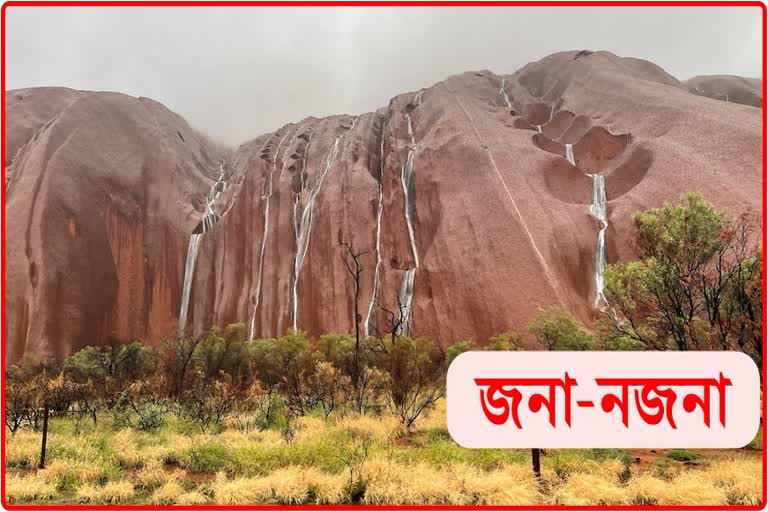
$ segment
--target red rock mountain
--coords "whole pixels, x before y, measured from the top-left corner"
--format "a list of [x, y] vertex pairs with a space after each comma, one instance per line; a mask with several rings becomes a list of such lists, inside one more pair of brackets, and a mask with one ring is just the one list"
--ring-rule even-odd
[[[761, 209], [761, 121], [759, 83], [744, 85], [736, 78], [680, 82], [651, 62], [584, 51], [554, 54], [506, 76], [484, 71], [456, 75], [425, 89], [397, 96], [377, 112], [305, 119], [260, 136], [231, 151], [216, 145], [158, 102], [124, 95], [49, 88], [6, 92], [7, 356], [11, 363], [26, 352], [61, 357], [85, 345], [135, 339], [157, 342], [183, 328], [196, 333], [211, 325], [245, 322], [252, 337], [275, 336], [294, 326], [313, 334], [354, 331], [352, 283], [342, 258], [341, 241], [364, 253], [358, 322], [371, 334], [386, 329], [387, 312], [402, 306], [405, 326], [412, 335], [433, 337], [445, 343], [463, 339], [482, 341], [492, 334], [523, 327], [542, 305], [560, 304], [589, 325], [599, 305], [599, 253], [610, 263], [633, 256], [627, 245], [632, 213], [694, 190], [735, 213]], [[722, 89], [730, 91], [728, 101], [719, 101]]]

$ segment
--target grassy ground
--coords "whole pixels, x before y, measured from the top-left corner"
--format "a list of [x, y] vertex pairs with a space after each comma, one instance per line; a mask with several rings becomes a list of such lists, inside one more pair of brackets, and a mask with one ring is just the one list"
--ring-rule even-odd
[[472, 450], [459, 447], [450, 438], [445, 427], [444, 402], [421, 419], [411, 435], [404, 435], [393, 417], [347, 416], [326, 422], [316, 417], [299, 418], [294, 438], [289, 443], [281, 432], [270, 430], [245, 433], [231, 427], [218, 434], [203, 435], [171, 418], [158, 433], [113, 429], [108, 417], [101, 418], [97, 427], [88, 422], [78, 436], [67, 419], [54, 419], [49, 436], [48, 463], [46, 470], [34, 470], [39, 452], [40, 434], [27, 429], [7, 436], [7, 499], [13, 503], [118, 503], [193, 504], [315, 503], [418, 504], [757, 504], [760, 500], [762, 476], [759, 447], [724, 451], [699, 451], [549, 450], [542, 458], [542, 478], [538, 482], [532, 475], [528, 450]]

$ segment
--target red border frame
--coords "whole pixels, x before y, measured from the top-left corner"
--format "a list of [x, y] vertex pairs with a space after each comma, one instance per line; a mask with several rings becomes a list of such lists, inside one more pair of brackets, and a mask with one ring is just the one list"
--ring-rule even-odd
[[[469, 0], [446, 1], [406, 0], [402, 1], [384, 0], [361, 1], [320, 0], [316, 1], [300, 0], [292, 2], [278, 0], [242, 1], [224, 0], [220, 2], [208, 0], [195, 1], [143, 0], [92, 1], [72, 0], [58, 2], [42, 0], [11, 0], [2, 5], [0, 20], [2, 34], [1, 75], [0, 80], [4, 96], [6, 91], [6, 11], [8, 7], [133, 6], [199, 7], [256, 6], [279, 6], [316, 7], [339, 6], [415, 6], [442, 7], [513, 6], [574, 7], [586, 6], [601, 7], [662, 7], [667, 6], [690, 7], [718, 6], [723, 7], [760, 7], [762, 15], [762, 125], [761, 129], [762, 155], [762, 298], [764, 316], [766, 301], [766, 186], [768, 182], [766, 171], [766, 41], [766, 5], [759, 1], [743, 0], [730, 2], [721, 0], [709, 1], [652, 0], [602, 1], [591, 0], [539, 1], [524, 0], [510, 1]], [[493, 505], [245, 505], [161, 505], [129, 504], [125, 505], [49, 504], [8, 504], [6, 497], [5, 445], [6, 437], [4, 425], [0, 434], [3, 449], [0, 455], [0, 498], [4, 507], [9, 510], [146, 510], [169, 509], [192, 510], [382, 510], [589, 510], [760, 510], [766, 506], [767, 485], [766, 480], [766, 360], [764, 356], [763, 361], [762, 430], [762, 460], [763, 482], [761, 501], [756, 505], [601, 505], [595, 506], [573, 505], [535, 505], [527, 506]], [[5, 415], [5, 334], [6, 314], [5, 293], [0, 300], [0, 318], [3, 327], [0, 381], [3, 391], [0, 403]], [[3, 254], [0, 274], [4, 289], [6, 284], [6, 261], [5, 186], [0, 187], [0, 203], [2, 207], [0, 240], [2, 244]], [[2, 160], [6, 155], [5, 120], [5, 100], [0, 108], [2, 116]], [[763, 328], [763, 355], [766, 350], [766, 332]], [[0, 173], [5, 184], [5, 165]]]

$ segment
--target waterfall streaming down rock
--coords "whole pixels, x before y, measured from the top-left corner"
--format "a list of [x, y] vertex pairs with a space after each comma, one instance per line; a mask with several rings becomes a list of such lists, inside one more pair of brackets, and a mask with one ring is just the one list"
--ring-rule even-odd
[[381, 253], [381, 224], [383, 209], [383, 190], [384, 154], [384, 131], [387, 123], [382, 122], [381, 141], [380, 146], [378, 192], [378, 201], [376, 222], [375, 243], [375, 248], [376, 262], [374, 272], [374, 278], [371, 298], [364, 323], [364, 334], [367, 338], [370, 334], [370, 324], [374, 309], [378, 302], [378, 298], [380, 279]]
[[194, 272], [195, 264], [201, 237], [215, 225], [219, 218], [213, 207], [215, 201], [226, 188], [225, 172], [223, 167], [224, 163], [220, 161], [219, 166], [220, 175], [217, 180], [212, 186], [207, 195], [205, 201], [205, 210], [198, 229], [197, 227], [190, 238], [187, 255], [185, 262], [185, 269], [181, 299], [181, 307], [179, 317], [179, 333], [183, 335], [187, 320], [189, 300], [191, 293], [192, 280]]
[[593, 183], [593, 191], [592, 204], [590, 208], [590, 212], [600, 223], [600, 229], [597, 240], [595, 252], [595, 276], [596, 294], [594, 303], [594, 307], [603, 310], [607, 307], [608, 303], [604, 294], [604, 271], [606, 263], [605, 244], [605, 233], [608, 227], [607, 216], [607, 205], [604, 176], [593, 174], [591, 176]]
[[401, 324], [399, 330], [399, 334], [404, 334], [408, 336], [411, 317], [411, 310], [413, 299], [414, 287], [414, 283], [416, 268], [411, 268], [413, 269], [406, 270], [403, 276], [399, 293], [399, 299], [401, 310]]
[[183, 334], [186, 324], [189, 300], [191, 289], [193, 273], [200, 240], [203, 234], [192, 234], [189, 241], [185, 265], [185, 270], [181, 300], [181, 308], [179, 318], [179, 332]]
[[[413, 192], [413, 166], [415, 154], [415, 149], [410, 149], [407, 158], [405, 165], [401, 168], [401, 182], [404, 198], [404, 214], [408, 231], [410, 245], [416, 268], [419, 266], [419, 259], [418, 252], [416, 247], [415, 234], [413, 223], [413, 216], [415, 208], [415, 200]], [[409, 129], [410, 127], [410, 117], [408, 116]]]
[[510, 100], [505, 90], [505, 82], [506, 78], [502, 77], [501, 83], [499, 91], [499, 95], [501, 95], [504, 100], [506, 105], [508, 109], [512, 109], [512, 105]]
[[264, 200], [264, 226], [257, 269], [257, 276], [255, 282], [255, 286], [251, 294], [252, 309], [248, 325], [248, 340], [253, 340], [255, 333], [255, 322], [256, 314], [260, 301], [260, 294], [263, 275], [263, 269], [269, 226], [270, 203], [273, 192], [273, 180], [277, 165], [277, 159], [282, 146], [290, 131], [287, 131], [280, 141], [271, 161], [271, 166], [268, 178], [268, 190]]
[[[404, 198], [404, 214], [407, 227], [412, 254], [414, 261], [414, 267], [405, 271], [403, 275], [399, 296], [401, 311], [400, 334], [408, 334], [411, 315], [415, 274], [420, 264], [416, 243], [413, 222], [415, 211], [415, 201], [413, 177], [413, 170], [416, 148], [416, 143], [410, 114], [406, 114], [407, 125], [410, 144], [406, 161], [401, 170], [401, 182]], [[414, 97], [413, 104], [419, 107], [424, 90], [422, 90]]]
[[316, 199], [326, 176], [332, 167], [337, 157], [341, 135], [339, 135], [327, 153], [324, 162], [323, 169], [317, 181], [309, 193], [307, 202], [302, 211], [299, 202], [299, 194], [295, 194], [294, 205], [294, 226], [296, 249], [293, 268], [292, 305], [292, 326], [294, 330], [298, 329], [298, 307], [299, 277], [305, 255], [308, 247], [311, 231], [313, 209]]
[[565, 154], [566, 158], [571, 165], [576, 166], [575, 161], [573, 149], [573, 145], [571, 144], [565, 144]]

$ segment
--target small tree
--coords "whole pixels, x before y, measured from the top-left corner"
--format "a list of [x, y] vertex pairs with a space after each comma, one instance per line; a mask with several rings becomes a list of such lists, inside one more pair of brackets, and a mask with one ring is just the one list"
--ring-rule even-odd
[[580, 328], [575, 318], [556, 305], [545, 309], [540, 308], [536, 317], [529, 325], [529, 331], [536, 336], [538, 342], [548, 350], [589, 350], [593, 344], [591, 336], [585, 331]]
[[227, 325], [224, 329], [214, 326], [205, 334], [195, 348], [193, 359], [193, 364], [197, 370], [203, 373], [206, 379], [211, 380], [219, 377], [222, 373], [227, 375], [236, 383], [247, 379], [250, 362], [250, 354], [248, 350], [248, 344], [245, 340], [246, 336], [245, 324], [241, 323]]
[[611, 338], [634, 342], [642, 347], [660, 350], [670, 349], [685, 350], [741, 350], [752, 356], [761, 369], [762, 357], [762, 267], [756, 223], [747, 214], [733, 219], [725, 210], [717, 210], [699, 194], [689, 193], [676, 206], [666, 202], [662, 207], [638, 212], [633, 217], [635, 231], [632, 241], [639, 259], [608, 266], [605, 273], [606, 295], [616, 313], [609, 316], [613, 333], [608, 333]]
[[517, 331], [506, 331], [499, 334], [489, 337], [488, 342], [484, 347], [485, 350], [492, 350], [505, 351], [514, 350], [512, 351], [520, 350], [522, 336]]
[[380, 309], [385, 313], [387, 320], [387, 327], [386, 334], [390, 336], [391, 345], [394, 346], [397, 338], [401, 333], [403, 326], [407, 317], [408, 307], [402, 303], [399, 292], [396, 289], [395, 294], [395, 302], [397, 306], [397, 312], [388, 309], [381, 304]]
[[425, 340], [416, 340], [401, 335], [379, 355], [379, 366], [386, 376], [386, 393], [389, 405], [404, 427], [408, 431], [422, 412], [442, 397], [445, 391], [445, 379], [446, 363], [445, 356], [435, 343]]
[[348, 376], [344, 375], [338, 370], [334, 366], [331, 362], [325, 361], [318, 361], [314, 371], [310, 378], [309, 385], [312, 392], [317, 403], [321, 405], [326, 421], [332, 412], [344, 403], [346, 391], [350, 388], [351, 384]]
[[44, 469], [46, 462], [46, 453], [49, 418], [50, 414], [59, 415], [66, 415], [74, 401], [76, 400], [79, 390], [77, 385], [65, 379], [64, 373], [60, 372], [56, 378], [51, 379], [47, 379], [44, 372], [38, 381], [38, 393], [36, 397], [36, 407], [42, 408], [43, 420], [40, 457], [38, 467], [40, 469]]
[[162, 366], [161, 370], [168, 385], [168, 394], [172, 396], [179, 396], [184, 389], [194, 365], [194, 357], [197, 346], [206, 338], [204, 336], [196, 337], [179, 336], [177, 338], [165, 341], [161, 347], [159, 352]]
[[25, 422], [32, 423], [32, 414], [36, 404], [35, 396], [37, 391], [37, 383], [33, 382], [19, 382], [7, 380], [5, 394], [5, 425], [13, 435]]
[[[330, 362], [344, 376], [348, 377], [346, 394], [350, 396], [349, 402], [356, 412], [362, 413], [366, 408], [370, 407], [380, 391], [380, 380], [373, 368], [373, 361], [376, 339], [371, 337], [359, 340], [359, 343], [348, 335], [326, 334], [320, 337], [317, 346], [318, 359]], [[357, 385], [352, 385], [352, 375], [357, 372]]]
[[282, 363], [278, 357], [276, 343], [276, 339], [261, 339], [253, 341], [250, 345], [251, 359], [250, 372], [256, 379], [250, 390], [254, 399], [254, 404], [258, 405], [263, 414], [265, 428], [272, 424], [277, 403], [283, 403], [279, 393], [282, 383]]
[[121, 392], [113, 409], [114, 421], [119, 426], [127, 425], [141, 430], [152, 431], [162, 427], [169, 408], [169, 403], [166, 393], [167, 381], [163, 375], [154, 375], [149, 380], [132, 382]]
[[95, 426], [97, 423], [98, 413], [103, 407], [104, 401], [101, 395], [97, 390], [96, 386], [90, 381], [76, 385], [71, 408], [69, 413], [73, 423], [75, 434], [77, 435], [81, 434], [83, 421], [90, 418]]
[[356, 252], [351, 244], [343, 241], [339, 244], [346, 250], [342, 252], [342, 258], [345, 264], [347, 270], [353, 280], [353, 291], [355, 340], [353, 363], [353, 367], [351, 375], [352, 385], [357, 389], [360, 372], [360, 323], [362, 319], [359, 310], [359, 302], [361, 275], [363, 271], [363, 267], [361, 266], [360, 259], [367, 252]]
[[236, 410], [237, 405], [242, 396], [241, 392], [231, 383], [229, 378], [222, 374], [211, 382], [201, 372], [192, 387], [183, 393], [179, 404], [181, 415], [197, 426], [204, 435], [211, 429], [218, 431]]
[[260, 381], [256, 380], [247, 388], [243, 391], [241, 396], [236, 403], [234, 408], [233, 417], [234, 423], [237, 429], [246, 433], [256, 429], [262, 430], [268, 428], [272, 425], [274, 417], [281, 405], [279, 396], [263, 387]]
[[309, 387], [309, 379], [314, 370], [318, 355], [315, 351], [309, 351], [309, 342], [304, 333], [300, 331], [289, 330], [287, 334], [275, 339], [254, 340], [250, 347], [252, 362], [252, 366], [256, 371], [257, 377], [268, 392], [272, 393], [276, 390], [282, 394], [295, 414], [303, 415], [311, 398], [311, 393]]
[[452, 363], [454, 359], [464, 352], [479, 350], [481, 349], [471, 341], [461, 341], [449, 346], [446, 350], [446, 362], [448, 366]]

